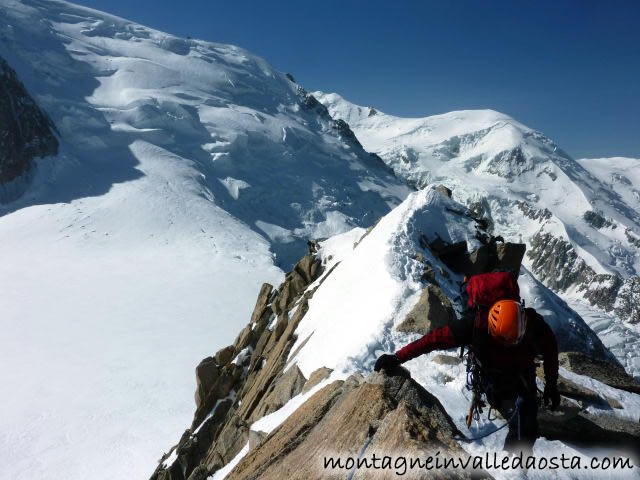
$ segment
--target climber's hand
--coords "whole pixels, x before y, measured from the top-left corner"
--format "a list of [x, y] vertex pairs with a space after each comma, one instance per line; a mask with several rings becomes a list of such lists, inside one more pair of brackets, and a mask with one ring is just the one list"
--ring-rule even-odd
[[377, 372], [381, 369], [389, 370], [394, 368], [400, 365], [400, 361], [395, 354], [382, 354], [377, 360], [374, 366], [374, 370]]
[[560, 403], [560, 395], [558, 391], [557, 384], [556, 382], [546, 383], [544, 390], [543, 399], [545, 406], [550, 405], [550, 410], [555, 410]]

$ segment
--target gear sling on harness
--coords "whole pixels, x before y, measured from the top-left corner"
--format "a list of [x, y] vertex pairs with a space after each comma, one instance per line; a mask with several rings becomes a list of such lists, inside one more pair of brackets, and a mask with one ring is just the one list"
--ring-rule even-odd
[[[483, 412], [483, 408], [486, 404], [482, 399], [483, 394], [492, 388], [489, 381], [482, 373], [482, 369], [480, 363], [471, 350], [466, 355], [467, 360], [466, 367], [467, 378], [466, 379], [466, 388], [472, 392], [472, 401], [466, 419], [467, 428], [470, 429], [472, 420], [478, 421]], [[453, 437], [457, 440], [469, 442], [476, 441], [491, 435], [499, 431], [509, 425], [517, 415], [517, 439], [521, 440], [520, 423], [520, 407], [524, 400], [520, 395], [517, 395], [511, 416], [507, 419], [506, 423], [490, 432], [474, 437]], [[490, 404], [487, 419], [494, 420], [498, 417], [491, 418], [491, 412], [492, 408]], [[461, 353], [461, 357], [465, 354], [462, 346]]]
[[506, 423], [490, 432], [478, 436], [472, 437], [463, 437], [459, 436], [453, 438], [456, 440], [468, 442], [476, 441], [489, 436], [496, 433], [500, 430], [504, 428], [511, 423], [514, 418], [518, 415], [517, 429], [518, 436], [518, 440], [522, 439], [521, 438], [520, 429], [520, 418], [519, 413], [520, 407], [523, 401], [522, 397], [519, 396], [516, 398], [514, 410], [512, 414]]

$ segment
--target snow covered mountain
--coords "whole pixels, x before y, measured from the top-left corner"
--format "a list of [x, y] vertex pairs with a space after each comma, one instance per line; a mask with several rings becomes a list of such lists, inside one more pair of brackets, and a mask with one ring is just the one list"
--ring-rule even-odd
[[[175, 37], [104, 13], [56, 0], [0, 0], [0, 53], [55, 128], [58, 149], [40, 150], [25, 179], [23, 196], [0, 204], [0, 323], [0, 378], [10, 393], [0, 399], [0, 459], [3, 475], [15, 479], [148, 478], [165, 448], [192, 420], [192, 391], [196, 388], [198, 411], [184, 445], [161, 463], [180, 470], [180, 459], [203, 454], [192, 438], [213, 433], [219, 417], [239, 407], [240, 393], [233, 382], [257, 381], [241, 412], [264, 432], [274, 428], [307, 397], [263, 399], [284, 365], [269, 364], [266, 352], [287, 364], [290, 352], [305, 379], [320, 368], [332, 368], [338, 380], [369, 371], [376, 354], [412, 337], [393, 328], [419, 298], [425, 266], [412, 253], [430, 257], [437, 281], [454, 301], [459, 275], [429, 256], [416, 234], [422, 233], [465, 242], [470, 250], [479, 246], [473, 219], [456, 204], [425, 188], [435, 179], [454, 188], [455, 198], [473, 208], [475, 217], [489, 216], [496, 233], [517, 241], [520, 233], [535, 253], [538, 231], [572, 242], [565, 234], [572, 208], [564, 207], [553, 176], [577, 198], [579, 192], [564, 178], [592, 179], [559, 152], [551, 166], [525, 148], [519, 155], [515, 146], [534, 141], [540, 156], [553, 150], [547, 139], [493, 112], [455, 113], [441, 127], [442, 140], [460, 137], [437, 151], [452, 162], [475, 141], [489, 152], [515, 149], [513, 154], [472, 160], [465, 178], [401, 167], [405, 158], [371, 146], [357, 118], [338, 118], [287, 75], [275, 71], [267, 62], [238, 47]], [[639, 343], [623, 327], [588, 308], [578, 314], [535, 279], [557, 278], [551, 266], [538, 267], [536, 258], [565, 260], [563, 248], [528, 260], [519, 279], [528, 302], [545, 314], [566, 346], [610, 361], [608, 347], [631, 372]], [[607, 272], [624, 280], [615, 297], [637, 273], [637, 258], [615, 248], [613, 237], [602, 234], [592, 244], [571, 244], [595, 273]], [[631, 173], [616, 172], [630, 178], [619, 200], [607, 182], [607, 200], [584, 218], [620, 233], [620, 242], [635, 240], [637, 219], [624, 208], [636, 189]], [[418, 381], [438, 394], [450, 415], [459, 408], [462, 383], [447, 380], [461, 368], [431, 369], [427, 357], [410, 370]], [[234, 417], [221, 444], [210, 452], [212, 465], [228, 465], [244, 447], [249, 430], [235, 429]], [[597, 383], [597, 387], [619, 404], [618, 418], [637, 414], [636, 397]], [[314, 257], [284, 276], [307, 250], [307, 239], [326, 239]], [[618, 334], [619, 344], [601, 343], [580, 316], [610, 332]], [[486, 131], [485, 142], [465, 136], [501, 120], [512, 125]], [[218, 398], [203, 386], [224, 365], [219, 384]], [[251, 314], [258, 290], [264, 311], [241, 331]], [[539, 179], [537, 194], [514, 188], [527, 179]], [[409, 165], [421, 156], [417, 142], [406, 154]], [[607, 262], [595, 247], [610, 248], [616, 261]], [[541, 208], [553, 199], [558, 204], [550, 215]], [[277, 292], [260, 289], [263, 282], [281, 286]], [[196, 387], [192, 369], [204, 356], [208, 359], [199, 365]], [[210, 354], [234, 340], [234, 348]], [[406, 181], [425, 190], [413, 194]], [[614, 299], [611, 316], [623, 308]], [[571, 279], [566, 284], [579, 289], [582, 284]], [[352, 330], [337, 336], [337, 326]]]
[[0, 7], [0, 53], [41, 108], [48, 113], [59, 134], [59, 154], [36, 160], [26, 193], [18, 200], [0, 205], [0, 309], [3, 334], [0, 340], [0, 378], [11, 394], [0, 399], [0, 461], [7, 479], [145, 478], [169, 440], [179, 433], [192, 414], [193, 367], [211, 351], [230, 342], [244, 323], [262, 282], [279, 283], [291, 262], [306, 251], [308, 238], [326, 237], [359, 226], [368, 226], [407, 196], [410, 189], [397, 181], [381, 161], [363, 150], [344, 123], [332, 120], [325, 109], [282, 73], [273, 70], [265, 61], [237, 47], [175, 37], [93, 10], [58, 1], [2, 0]]
[[453, 189], [456, 199], [478, 214], [490, 218], [494, 233], [512, 241], [524, 241], [528, 246], [525, 264], [537, 279], [559, 294], [584, 316], [591, 316], [590, 323], [628, 369], [638, 375], [640, 364], [638, 352], [640, 312], [640, 183], [637, 173], [640, 159], [573, 160], [544, 135], [525, 126], [504, 114], [489, 110], [452, 112], [426, 118], [401, 118], [385, 114], [373, 108], [354, 105], [338, 95], [315, 92], [314, 96], [327, 106], [332, 116], [347, 121], [365, 148], [380, 155], [396, 174], [418, 188], [433, 182], [443, 183]]

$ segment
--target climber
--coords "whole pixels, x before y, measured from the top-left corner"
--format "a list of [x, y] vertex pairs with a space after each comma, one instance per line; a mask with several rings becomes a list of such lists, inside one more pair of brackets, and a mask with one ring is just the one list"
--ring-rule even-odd
[[498, 272], [473, 276], [467, 283], [467, 291], [469, 295], [469, 308], [461, 320], [434, 330], [392, 354], [383, 354], [376, 361], [374, 370], [390, 370], [418, 356], [434, 350], [468, 346], [467, 387], [473, 391], [472, 407], [467, 418], [467, 426], [470, 426], [472, 416], [477, 419], [483, 403], [480, 398], [484, 394], [491, 408], [499, 411], [505, 419], [511, 419], [504, 447], [508, 452], [530, 455], [538, 434], [537, 411], [537, 397], [535, 357], [541, 353], [544, 363], [545, 386], [543, 397], [545, 405], [549, 404], [553, 411], [561, 401], [557, 387], [558, 369], [558, 353], [555, 335], [541, 315], [531, 308], [523, 308], [520, 302], [519, 289], [513, 275], [509, 273]]

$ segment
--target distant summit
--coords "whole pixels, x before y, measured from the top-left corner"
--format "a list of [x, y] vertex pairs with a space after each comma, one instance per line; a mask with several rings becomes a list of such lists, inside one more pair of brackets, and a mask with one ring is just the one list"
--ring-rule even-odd
[[[399, 176], [417, 189], [436, 181], [452, 188], [455, 199], [488, 220], [494, 233], [508, 240], [526, 242], [528, 250], [524, 263], [541, 281], [582, 312], [589, 311], [594, 325], [599, 325], [601, 336], [627, 367], [639, 373], [640, 365], [632, 359], [640, 333], [640, 252], [640, 178], [636, 172], [640, 160], [628, 159], [574, 160], [543, 134], [529, 128], [508, 116], [491, 110], [467, 110], [420, 118], [400, 118], [380, 112], [370, 117], [368, 108], [352, 104], [336, 93], [314, 92], [315, 96], [325, 105], [333, 116], [344, 120], [350, 125], [365, 149], [377, 153]], [[601, 312], [600, 318], [594, 314], [592, 307]], [[629, 339], [620, 344], [620, 337]]]

